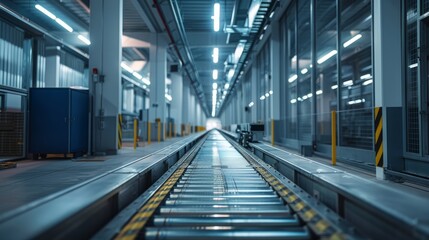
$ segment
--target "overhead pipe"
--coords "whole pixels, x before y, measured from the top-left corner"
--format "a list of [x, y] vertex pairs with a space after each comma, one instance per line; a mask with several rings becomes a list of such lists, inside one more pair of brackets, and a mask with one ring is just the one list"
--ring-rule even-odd
[[[184, 67], [186, 73], [188, 77], [191, 81], [198, 96], [200, 96], [198, 93], [202, 91], [196, 87], [194, 84], [197, 80], [193, 78], [188, 68], [189, 65], [193, 68], [193, 64], [187, 64], [189, 62], [185, 62], [180, 50], [179, 51], [178, 45], [174, 38], [172, 33], [168, 25], [164, 15], [162, 12], [161, 7], [158, 2], [157, 0], [153, 0], [153, 3], [162, 22], [166, 30], [167, 34], [177, 53], [180, 61], [181, 61]], [[171, 9], [172, 9], [175, 16], [174, 17], [179, 28], [183, 27], [182, 23], [177, 21], [179, 20], [176, 13], [175, 13], [173, 9], [174, 9], [172, 5], [170, 5]], [[206, 103], [205, 103], [204, 99], [200, 98], [201, 104], [206, 112], [206, 116], [209, 116], [209, 114]], [[186, 39], [183, 35], [182, 31], [179, 31], [180, 36], [184, 42], [185, 47], [187, 43]], [[192, 61], [192, 57], [190, 53], [185, 49], [185, 53], [190, 61]], [[196, 71], [197, 70], [192, 69], [195, 73]], [[171, 2], [170, 0], [170, 4], [174, 4]], [[204, 93], [202, 96], [204, 97]]]

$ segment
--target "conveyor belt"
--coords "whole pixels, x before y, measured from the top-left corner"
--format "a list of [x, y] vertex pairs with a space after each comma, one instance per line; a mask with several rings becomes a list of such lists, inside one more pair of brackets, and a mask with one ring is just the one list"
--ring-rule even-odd
[[[337, 237], [341, 239], [342, 235], [325, 220], [320, 217], [314, 210], [310, 209], [271, 175], [255, 162], [246, 160], [218, 131], [212, 131], [202, 145], [194, 158], [184, 162], [148, 202], [121, 231], [116, 239], [132, 239], [136, 238], [153, 239], [295, 239], [312, 239], [321, 237], [328, 238]], [[306, 224], [298, 214], [300, 210], [311, 217]], [[293, 203], [288, 206], [287, 202]]]

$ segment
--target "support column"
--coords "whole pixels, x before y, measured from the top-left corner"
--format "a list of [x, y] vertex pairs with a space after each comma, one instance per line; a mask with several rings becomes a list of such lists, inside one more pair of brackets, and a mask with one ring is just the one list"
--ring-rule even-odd
[[[160, 119], [161, 123], [161, 141], [165, 140], [164, 139], [165, 131], [164, 123], [166, 122], [167, 111], [166, 110], [165, 89], [167, 73], [167, 44], [161, 34], [153, 34], [150, 49], [150, 79], [151, 83], [150, 88], [150, 105], [149, 118], [152, 123], [155, 123], [156, 119]], [[157, 123], [154, 129], [157, 129], [158, 125]]]
[[171, 117], [174, 118], [175, 125], [176, 127], [175, 134], [181, 134], [180, 127], [182, 123], [182, 112], [188, 109], [186, 109], [186, 105], [183, 104], [184, 100], [184, 96], [183, 94], [184, 90], [183, 81], [182, 75], [179, 73], [171, 73], [171, 79], [172, 83], [171, 88], [172, 93], [171, 112]]
[[[375, 149], [376, 156], [382, 154], [381, 164], [376, 167], [376, 176], [380, 179], [384, 179], [384, 169], [387, 168], [394, 170], [403, 170], [402, 148], [402, 131], [397, 129], [402, 129], [402, 92], [402, 66], [401, 62], [402, 58], [401, 51], [401, 1], [394, 1], [374, 0], [374, 27], [373, 31], [374, 35], [374, 69], [374, 85], [375, 107], [382, 107], [382, 142], [381, 153]], [[373, 127], [377, 130], [377, 126]]]
[[[271, 118], [273, 122], [274, 120], [275, 126], [280, 122], [280, 114], [281, 110], [280, 101], [281, 90], [280, 83], [280, 63], [280, 52], [281, 54], [280, 47], [280, 39], [279, 26], [278, 21], [274, 21], [272, 25], [271, 31], [272, 31], [270, 41], [271, 73], [270, 72], [271, 81], [271, 89], [270, 89], [273, 93], [269, 99], [271, 102]], [[280, 139], [281, 135], [278, 131], [274, 131], [278, 133], [273, 135], [275, 139]], [[275, 129], [279, 129], [277, 126]]]
[[[251, 109], [251, 121], [252, 123], [256, 123], [259, 119], [257, 119], [257, 111], [260, 111], [260, 109], [257, 109], [258, 103], [258, 101], [260, 101], [257, 91], [257, 83], [258, 85], [257, 78], [257, 69], [256, 62], [255, 60], [252, 64], [251, 69], [251, 92], [251, 98], [254, 103], [254, 105]], [[253, 55], [252, 59], [256, 60], [256, 55]]]
[[59, 56], [60, 47], [56, 46], [55, 47], [47, 48], [46, 51], [47, 56], [46, 58], [45, 79], [45, 87], [59, 87], [60, 67], [60, 54]]
[[121, 74], [120, 63], [122, 59], [122, 28], [123, 0], [112, 0], [108, 1], [100, 0], [92, 0], [90, 4], [91, 11], [90, 22], [90, 36], [91, 44], [89, 50], [90, 54], [89, 69], [97, 68], [100, 75], [105, 75], [104, 80], [97, 83], [93, 83], [91, 75], [89, 80], [90, 92], [93, 98], [92, 113], [93, 118], [92, 131], [92, 152], [98, 154], [116, 154], [117, 150], [117, 117], [121, 110]]
[[190, 119], [190, 83], [188, 79], [184, 79], [183, 82], [183, 105], [181, 106], [182, 116], [182, 121], [184, 125], [183, 134], [186, 135], [186, 127], [188, 123], [189, 125]]

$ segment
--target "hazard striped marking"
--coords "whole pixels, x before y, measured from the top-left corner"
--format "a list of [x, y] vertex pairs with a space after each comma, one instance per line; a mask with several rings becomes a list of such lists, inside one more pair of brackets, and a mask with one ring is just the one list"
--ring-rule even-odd
[[382, 108], [377, 106], [374, 110], [374, 116], [375, 136], [375, 144], [374, 148], [376, 153], [375, 162], [377, 167], [383, 167], [383, 127], [382, 112]]

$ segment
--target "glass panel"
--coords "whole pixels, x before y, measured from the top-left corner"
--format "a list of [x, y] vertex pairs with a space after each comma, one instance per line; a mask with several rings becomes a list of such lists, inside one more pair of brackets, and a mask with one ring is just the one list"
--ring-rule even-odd
[[423, 14], [429, 11], [429, 0], [421, 0], [421, 14]]
[[[298, 73], [301, 73], [307, 71], [311, 68], [311, 43], [310, 10], [310, 1], [298, 1], [298, 50], [297, 54], [298, 68]], [[298, 128], [299, 132], [298, 136], [300, 140], [312, 141], [311, 132], [311, 120], [312, 116], [311, 111], [311, 106], [313, 99], [311, 92], [311, 74], [299, 74], [297, 79], [298, 85], [298, 95], [297, 99], [298, 109]], [[288, 81], [294, 80], [292, 79]]]
[[418, 16], [417, 9], [417, 0], [407, 0], [405, 8], [406, 10], [406, 49], [406, 95], [406, 151], [414, 153], [420, 153], [419, 130], [418, 88], [418, 69], [417, 36], [417, 20]]
[[[331, 112], [337, 109], [337, 91], [331, 87], [337, 84], [337, 29], [336, 6], [336, 2], [331, 0], [318, 0], [316, 3], [316, 52], [317, 64], [316, 91], [316, 119], [317, 123], [316, 128], [316, 140], [320, 143], [331, 144]], [[310, 74], [305, 71], [300, 74]]]
[[339, 126], [340, 145], [344, 146], [368, 149], [373, 149], [373, 135], [372, 131], [373, 119], [372, 115], [373, 101], [373, 84], [372, 73], [371, 50], [371, 1], [359, 1], [341, 0], [341, 21], [340, 25], [341, 33], [340, 38], [341, 46], [341, 69], [340, 86], [333, 86], [340, 94], [340, 112], [339, 117], [340, 121]]
[[297, 77], [297, 73], [296, 32], [296, 26], [295, 28], [296, 20], [296, 6], [294, 3], [288, 10], [287, 14], [286, 27], [287, 28], [285, 41], [286, 47], [286, 69], [285, 76], [286, 76], [284, 80], [287, 86], [286, 92], [288, 97], [286, 104], [286, 138], [297, 139], [297, 83], [296, 79]]

